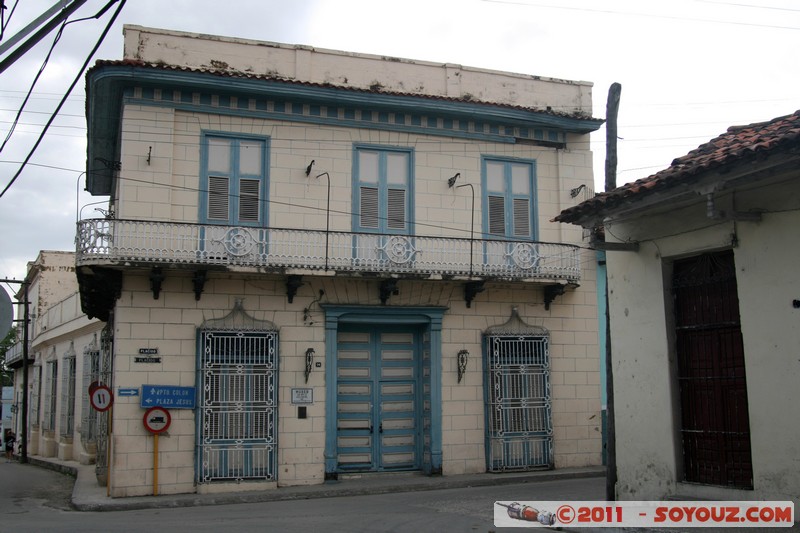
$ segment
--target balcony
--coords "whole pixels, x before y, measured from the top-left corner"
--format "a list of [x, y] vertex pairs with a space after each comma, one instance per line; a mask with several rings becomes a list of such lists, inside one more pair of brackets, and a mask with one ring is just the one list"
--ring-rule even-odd
[[243, 227], [134, 220], [91, 219], [78, 222], [76, 266], [115, 267], [185, 266], [194, 269], [252, 270], [287, 274], [362, 275], [432, 279], [492, 280], [552, 283], [578, 283], [581, 277], [579, 247], [571, 245], [524, 241], [449, 238], [443, 237], [387, 235], [291, 229]]
[[[24, 365], [23, 350], [23, 346], [21, 342], [17, 342], [8, 349], [5, 355], [5, 366], [10, 369], [19, 369]], [[28, 360], [29, 364], [33, 364], [34, 360], [32, 354], [28, 354]]]

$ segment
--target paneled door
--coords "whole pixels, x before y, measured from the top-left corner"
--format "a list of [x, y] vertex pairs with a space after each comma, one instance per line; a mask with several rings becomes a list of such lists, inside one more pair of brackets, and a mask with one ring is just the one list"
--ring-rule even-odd
[[337, 447], [338, 467], [340, 471], [383, 471], [420, 469], [421, 448], [420, 336], [418, 331], [389, 326], [364, 328], [344, 326], [338, 331], [337, 354]]

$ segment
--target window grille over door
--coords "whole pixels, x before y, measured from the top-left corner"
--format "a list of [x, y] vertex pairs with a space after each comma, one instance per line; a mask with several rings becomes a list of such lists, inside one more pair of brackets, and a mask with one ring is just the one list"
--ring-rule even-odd
[[81, 392], [81, 425], [80, 429], [81, 441], [84, 448], [88, 448], [89, 443], [95, 443], [97, 432], [97, 412], [91, 407], [89, 398], [88, 389], [89, 385], [93, 383], [99, 379], [100, 354], [96, 337], [90, 345], [86, 346], [83, 351], [83, 357], [82, 361], [83, 367], [82, 377], [83, 389]]
[[75, 397], [76, 360], [74, 348], [71, 346], [62, 361], [61, 380], [62, 380], [61, 389], [60, 421], [60, 435], [67, 437], [72, 437], [74, 429]]
[[[108, 480], [108, 461], [109, 429], [111, 410], [100, 412], [91, 409], [96, 421], [96, 456], [95, 471], [98, 478]], [[104, 384], [113, 389], [113, 321], [113, 313], [101, 332], [98, 372], [98, 383]]]
[[58, 361], [50, 361], [46, 363], [46, 372], [44, 394], [44, 416], [42, 420], [42, 430], [55, 430], [57, 397]]
[[753, 477], [744, 351], [740, 322], [734, 255], [732, 250], [676, 261], [673, 267], [672, 288], [674, 305], [681, 417], [681, 432], [684, 481], [747, 489], [753, 489]]
[[549, 357], [548, 344], [549, 334], [546, 329], [525, 325], [514, 311], [512, 318], [506, 325], [490, 329], [484, 336], [487, 451], [487, 468], [489, 472], [518, 471], [553, 467], [553, 439], [549, 377]]
[[[238, 304], [228, 319], [206, 322], [200, 332], [200, 345], [198, 381], [199, 392], [197, 474], [198, 482], [257, 480], [277, 481], [277, 455], [278, 333], [270, 323], [257, 324], [247, 316]], [[246, 321], [253, 329], [241, 326]], [[240, 319], [231, 318], [235, 313]], [[237, 324], [239, 329], [230, 329]]]

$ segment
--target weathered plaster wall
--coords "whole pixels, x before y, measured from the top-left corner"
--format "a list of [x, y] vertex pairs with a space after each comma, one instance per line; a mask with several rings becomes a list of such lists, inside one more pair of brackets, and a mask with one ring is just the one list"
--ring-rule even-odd
[[[284, 280], [271, 277], [212, 273], [199, 302], [195, 300], [189, 274], [173, 274], [166, 278], [159, 299], [154, 299], [146, 275], [127, 275], [117, 309], [115, 332], [115, 388], [156, 384], [194, 386], [196, 378], [196, 329], [204, 320], [226, 316], [237, 298], [243, 298], [245, 310], [257, 319], [270, 321], [278, 325], [280, 342], [279, 485], [320, 484], [324, 478], [325, 416], [325, 371], [314, 369], [306, 386], [304, 379], [304, 352], [313, 347], [324, 370], [324, 314], [312, 301], [324, 290], [323, 303], [379, 305], [378, 281], [309, 278], [289, 305], [286, 298]], [[514, 304], [526, 322], [549, 328], [551, 336], [551, 387], [554, 427], [555, 464], [557, 468], [600, 465], [601, 446], [599, 380], [594, 280], [587, 278], [581, 288], [562, 296], [545, 312], [541, 288], [493, 284], [466, 308], [461, 283], [399, 281], [399, 294], [390, 298], [389, 305], [428, 305], [447, 306], [442, 329], [442, 412], [444, 475], [485, 471], [484, 440], [484, 404], [481, 335], [486, 328], [507, 322]], [[152, 491], [152, 437], [144, 430], [139, 398], [117, 398], [115, 406], [115, 461], [112, 475], [114, 496], [149, 495]], [[195, 413], [188, 410], [173, 410], [169, 437], [160, 439], [159, 493], [194, 492]], [[309, 406], [307, 419], [299, 419], [290, 397], [292, 387], [313, 387], [315, 404]], [[158, 348], [162, 360], [159, 364], [134, 363], [139, 348]], [[462, 384], [457, 381], [456, 353], [464, 347], [472, 354]], [[312, 309], [304, 324], [303, 309]]]
[[[610, 223], [605, 232], [610, 241], [640, 240], [639, 252], [608, 252], [608, 262], [617, 439], [618, 497], [629, 500], [657, 500], [675, 496], [732, 500], [800, 500], [800, 467], [798, 463], [800, 430], [791, 420], [793, 407], [800, 399], [797, 386], [800, 370], [797, 348], [800, 344], [800, 311], [791, 305], [800, 292], [795, 266], [800, 260], [797, 235], [800, 186], [789, 181], [762, 189], [723, 195], [717, 201], [719, 207], [729, 210], [766, 209], [761, 222], [736, 222], [709, 218], [704, 197], [674, 210], [663, 204], [650, 218], [631, 218]], [[679, 414], [674, 356], [670, 342], [672, 327], [669, 286], [670, 264], [674, 259], [733, 247], [734, 252], [746, 366], [754, 479], [753, 492], [682, 483]]]
[[323, 49], [300, 45], [293, 45], [130, 26], [125, 26], [124, 58], [198, 68], [209, 68], [280, 77], [294, 80], [345, 87], [479, 100], [527, 107], [552, 108], [565, 113], [591, 113], [591, 83], [561, 80], [536, 76], [495, 71], [470, 67]]

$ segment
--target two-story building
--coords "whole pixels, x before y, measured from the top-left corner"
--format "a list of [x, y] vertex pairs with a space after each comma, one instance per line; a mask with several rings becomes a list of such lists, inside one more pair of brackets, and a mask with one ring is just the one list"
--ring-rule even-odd
[[591, 84], [420, 61], [126, 26], [123, 60], [100, 61], [87, 73], [88, 191], [110, 197], [108, 218], [80, 221], [76, 262], [84, 312], [109, 323], [113, 335], [102, 354], [111, 364], [108, 384], [116, 394], [112, 414], [110, 493], [118, 497], [153, 493], [153, 435], [145, 426], [145, 409], [162, 401], [170, 419], [152, 421], [163, 431], [158, 448], [158, 493], [207, 492], [317, 483], [354, 473], [412, 471], [444, 475], [600, 465], [601, 459], [600, 399], [594, 252], [580, 248], [581, 229], [547, 222], [575, 202], [571, 193], [593, 183], [589, 134], [602, 124], [591, 116]]
[[[82, 311], [75, 271], [75, 256], [73, 252], [43, 250], [27, 265], [28, 339], [28, 365], [24, 360], [22, 343], [25, 337], [22, 332], [23, 325], [19, 325], [18, 342], [6, 355], [5, 365], [14, 371], [13, 400], [14, 410], [12, 424], [20, 444], [23, 435], [22, 408], [27, 406], [26, 452], [38, 456], [88, 464], [94, 462], [96, 454], [95, 438], [98, 431], [96, 414], [90, 407], [87, 391], [90, 382], [99, 381], [100, 351], [105, 323], [88, 318]], [[26, 299], [24, 286], [16, 295], [21, 309]], [[27, 381], [23, 374], [27, 369]]]

